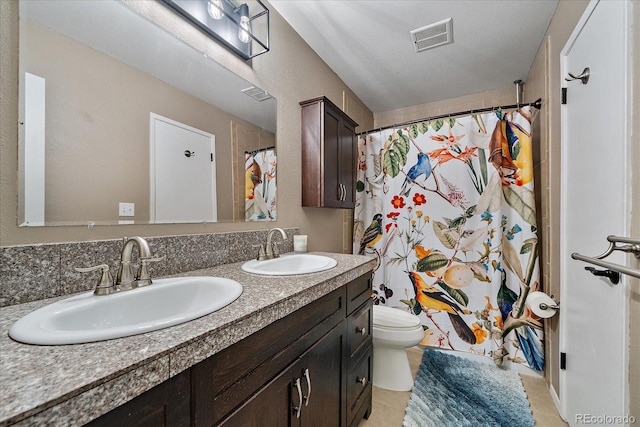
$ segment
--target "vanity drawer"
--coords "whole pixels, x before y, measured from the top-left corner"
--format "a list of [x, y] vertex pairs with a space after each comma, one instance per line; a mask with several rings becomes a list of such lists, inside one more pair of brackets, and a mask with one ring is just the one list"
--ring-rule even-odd
[[348, 425], [352, 424], [353, 417], [357, 414], [364, 401], [370, 397], [372, 386], [371, 382], [372, 366], [372, 347], [370, 346], [367, 350], [363, 352], [361, 357], [351, 368], [347, 374], [346, 381], [347, 379], [347, 415]]
[[350, 358], [353, 358], [356, 353], [364, 346], [371, 341], [372, 325], [372, 301], [361, 306], [358, 310], [348, 317], [347, 322], [348, 333], [347, 334], [347, 344]]
[[349, 283], [347, 287], [347, 315], [351, 314], [355, 310], [369, 299], [371, 299], [372, 291], [372, 284], [371, 280], [372, 278], [371, 274], [366, 274]]

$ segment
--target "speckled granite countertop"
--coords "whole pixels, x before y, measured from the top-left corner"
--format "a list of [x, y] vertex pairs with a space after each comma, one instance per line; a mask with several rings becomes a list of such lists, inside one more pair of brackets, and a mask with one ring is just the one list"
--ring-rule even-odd
[[56, 298], [0, 308], [0, 426], [13, 425], [64, 426], [81, 425], [115, 408], [199, 362], [347, 283], [374, 268], [374, 259], [366, 256], [322, 253], [337, 260], [338, 264], [335, 268], [322, 272], [299, 276], [258, 276], [245, 273], [240, 269], [241, 263], [230, 264], [183, 274], [179, 276], [217, 276], [233, 279], [243, 284], [243, 293], [235, 302], [216, 312], [183, 324], [150, 333], [118, 339], [79, 345], [47, 346], [27, 345], [15, 342], [7, 336], [11, 324], [29, 312], [62, 298]]

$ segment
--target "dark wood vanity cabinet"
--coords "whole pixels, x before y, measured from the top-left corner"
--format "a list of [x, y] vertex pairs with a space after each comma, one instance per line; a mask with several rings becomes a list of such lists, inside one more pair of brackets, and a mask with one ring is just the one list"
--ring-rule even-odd
[[371, 274], [366, 274], [238, 342], [93, 422], [94, 426], [109, 426], [117, 424], [143, 426], [262, 426], [266, 427], [343, 426], [357, 426], [363, 417], [367, 418], [371, 411], [372, 340], [371, 335]]
[[302, 112], [302, 206], [313, 207], [355, 208], [355, 178], [357, 155], [357, 141], [355, 131], [357, 124], [338, 107], [325, 97], [321, 97], [301, 102]]

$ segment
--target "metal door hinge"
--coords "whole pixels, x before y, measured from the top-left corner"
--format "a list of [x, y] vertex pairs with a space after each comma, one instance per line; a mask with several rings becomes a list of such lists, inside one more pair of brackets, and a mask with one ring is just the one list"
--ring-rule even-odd
[[567, 104], [567, 88], [562, 88], [562, 91], [561, 102], [563, 105]]
[[560, 354], [560, 369], [562, 370], [566, 370], [566, 353], [562, 352]]

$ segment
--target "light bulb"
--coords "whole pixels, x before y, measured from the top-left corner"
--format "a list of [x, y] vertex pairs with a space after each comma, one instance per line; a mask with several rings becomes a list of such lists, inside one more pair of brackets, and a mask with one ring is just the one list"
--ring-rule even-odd
[[250, 33], [249, 17], [248, 4], [242, 4], [239, 9], [240, 17], [240, 27], [238, 33], [238, 37], [242, 43], [249, 43], [251, 38], [249, 33]]
[[222, 0], [209, 0], [207, 9], [209, 14], [212, 18], [217, 20], [221, 19], [224, 15], [223, 11]]
[[244, 43], [248, 43], [250, 41], [249, 28], [249, 18], [244, 16], [243, 15], [240, 19], [240, 28], [238, 34], [239, 39]]

